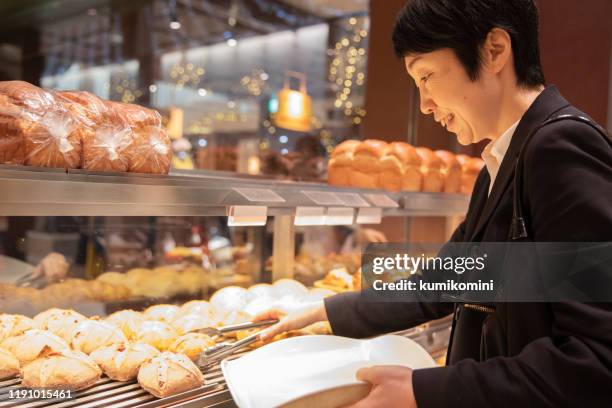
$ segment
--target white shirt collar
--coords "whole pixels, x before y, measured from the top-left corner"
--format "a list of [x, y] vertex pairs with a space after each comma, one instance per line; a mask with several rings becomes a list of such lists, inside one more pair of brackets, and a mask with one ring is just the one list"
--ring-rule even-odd
[[508, 149], [511, 140], [520, 120], [520, 119], [513, 124], [498, 138], [490, 142], [484, 149], [481, 156], [484, 161], [490, 176], [489, 193], [490, 193], [503, 159]]

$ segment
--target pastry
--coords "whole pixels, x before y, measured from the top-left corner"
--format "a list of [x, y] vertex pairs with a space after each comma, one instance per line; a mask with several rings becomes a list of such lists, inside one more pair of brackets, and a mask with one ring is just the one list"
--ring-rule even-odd
[[170, 323], [178, 317], [180, 313], [180, 309], [177, 305], [161, 304], [159, 305], [155, 305], [148, 308], [144, 311], [144, 315], [145, 319], [150, 320], [155, 320]]
[[175, 329], [166, 323], [159, 321], [145, 321], [140, 327], [135, 341], [147, 343], [161, 351], [167, 350], [172, 343], [178, 336], [178, 334]]
[[0, 381], [8, 378], [15, 377], [20, 374], [20, 365], [19, 361], [13, 354], [8, 351], [4, 349], [0, 348]]
[[136, 338], [141, 324], [145, 322], [145, 319], [141, 313], [131, 310], [122, 310], [114, 313], [107, 317], [105, 321], [115, 326], [120, 329], [128, 340], [132, 340]]
[[36, 329], [32, 329], [18, 336], [6, 338], [0, 345], [0, 347], [5, 349], [18, 359], [22, 367], [40, 356], [44, 351], [60, 351], [68, 348], [68, 344], [64, 340], [50, 332]]
[[28, 330], [34, 328], [34, 321], [27, 317], [22, 315], [8, 314], [0, 314], [0, 341], [6, 338], [11, 337], [17, 336], [22, 334]]
[[202, 373], [198, 368], [188, 357], [184, 355], [165, 352], [142, 365], [138, 374], [138, 381], [141, 387], [158, 398], [162, 398], [199, 387], [204, 384], [204, 377]]
[[207, 349], [215, 345], [215, 341], [211, 337], [201, 333], [187, 333], [176, 339], [170, 347], [169, 351], [186, 355], [193, 361], [197, 361], [201, 353]]
[[107, 283], [115, 285], [125, 285], [126, 281], [126, 275], [122, 273], [110, 271], [111, 272], [107, 272], [103, 273], [96, 278], [96, 280]]
[[119, 381], [128, 381], [136, 378], [138, 374], [139, 369], [142, 364], [159, 355], [160, 353], [156, 348], [144, 343], [132, 343], [128, 345], [123, 344], [106, 347], [101, 348], [93, 352], [90, 356], [93, 361], [100, 366], [103, 371], [109, 378]]
[[417, 147], [416, 150], [422, 160], [421, 168], [421, 172], [423, 176], [422, 191], [427, 192], [442, 192], [444, 188], [444, 177], [442, 173], [442, 168], [443, 162], [432, 150], [424, 147]]
[[79, 323], [87, 319], [86, 317], [72, 310], [66, 310], [54, 308], [41, 313], [34, 317], [34, 323], [37, 329], [49, 331], [60, 337], [67, 342], [71, 341], [73, 332]]
[[71, 344], [72, 348], [83, 352], [89, 354], [98, 349], [103, 347], [127, 343], [127, 340], [121, 330], [109, 323], [97, 320], [85, 320], [78, 324], [73, 332]]
[[24, 366], [22, 372], [22, 386], [32, 388], [53, 388], [78, 390], [90, 387], [100, 379], [102, 371], [88, 356], [81, 352], [66, 349], [59, 351], [48, 351], [41, 357]]
[[386, 142], [380, 140], [368, 139], [359, 144], [355, 149], [353, 161], [353, 171], [351, 174], [351, 186], [363, 188], [376, 188], [380, 187], [378, 183], [381, 170], [381, 159], [388, 146]]
[[462, 170], [461, 165], [453, 153], [445, 150], [438, 150], [434, 152], [442, 161], [442, 172], [444, 179], [444, 188], [443, 192], [448, 193], [459, 193], [461, 188], [461, 178]]
[[328, 166], [328, 182], [330, 185], [343, 186], [350, 186], [351, 182], [350, 175], [353, 170], [353, 162], [355, 149], [362, 142], [355, 140], [347, 140], [337, 145], [332, 154]]

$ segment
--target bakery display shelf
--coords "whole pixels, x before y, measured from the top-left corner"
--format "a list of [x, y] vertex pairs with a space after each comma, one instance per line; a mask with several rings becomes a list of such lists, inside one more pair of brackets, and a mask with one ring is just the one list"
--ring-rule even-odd
[[[141, 388], [136, 381], [120, 382], [104, 377], [91, 387], [74, 393], [71, 400], [60, 400], [46, 399], [31, 400], [9, 399], [10, 391], [22, 389], [19, 378], [0, 381], [0, 408], [41, 408], [45, 407], [54, 408], [100, 408], [104, 407], [123, 408], [148, 408], [171, 407], [193, 408], [210, 407], [223, 408], [236, 406], [228, 389], [219, 365], [217, 364], [204, 373], [206, 384], [201, 387], [169, 397], [158, 399]], [[414, 340], [422, 346], [435, 358], [442, 357], [448, 345], [451, 321], [451, 316], [397, 333]], [[233, 356], [237, 358], [249, 351], [244, 351]]]
[[[368, 205], [381, 208], [383, 216], [448, 216], [465, 214], [469, 198], [463, 195], [428, 193], [393, 193], [377, 190], [335, 187], [320, 183], [287, 181], [251, 176], [239, 176], [234, 173], [209, 171], [172, 172], [167, 176], [126, 173], [99, 173], [80, 170], [70, 170], [0, 165], [0, 214], [7, 216], [63, 216], [67, 215], [98, 216], [156, 216], [225, 215], [229, 206], [266, 206], [268, 215], [288, 215], [297, 207], [359, 207]], [[386, 206], [385, 197], [399, 204], [396, 208]], [[372, 200], [372, 196], [381, 200]]]

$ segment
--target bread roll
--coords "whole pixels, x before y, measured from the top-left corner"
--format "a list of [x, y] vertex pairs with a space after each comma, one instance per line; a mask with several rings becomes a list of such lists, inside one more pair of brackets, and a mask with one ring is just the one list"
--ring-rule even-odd
[[8, 351], [4, 349], [0, 348], [0, 381], [8, 378], [15, 377], [20, 374], [20, 365], [19, 360]]
[[215, 345], [215, 341], [211, 337], [201, 333], [187, 333], [176, 339], [169, 349], [172, 352], [186, 355], [188, 357], [193, 361], [197, 361], [202, 352]]
[[453, 153], [445, 150], [438, 150], [434, 152], [442, 161], [442, 173], [444, 177], [444, 188], [443, 192], [452, 194], [460, 192], [461, 184], [461, 178], [462, 170], [461, 165]]
[[401, 142], [391, 142], [388, 146], [380, 160], [381, 170], [379, 176], [378, 185], [383, 188], [389, 191], [420, 191], [422, 177], [420, 171], [421, 160], [414, 147], [407, 143]]
[[427, 192], [442, 192], [444, 188], [444, 178], [442, 174], [442, 160], [430, 149], [423, 147], [417, 147], [416, 150], [422, 160], [421, 171], [423, 178], [422, 191]]
[[8, 314], [0, 314], [0, 341], [4, 340], [5, 338], [17, 336], [22, 334], [25, 332], [34, 328], [34, 321], [27, 317], [22, 315]]
[[460, 191], [462, 194], [471, 195], [475, 182], [478, 176], [485, 164], [482, 159], [465, 155], [457, 155], [456, 158], [460, 163], [462, 168], [461, 183], [461, 187]]
[[200, 387], [204, 384], [204, 377], [202, 373], [194, 363], [185, 355], [177, 354], [166, 352], [143, 364], [140, 369], [138, 375], [138, 381], [142, 388], [159, 398], [163, 398], [168, 396]]
[[172, 146], [169, 136], [163, 128], [155, 126], [148, 126], [137, 129], [134, 133], [134, 138], [132, 146], [128, 149], [129, 161], [128, 170], [131, 172], [153, 174], [168, 174], [171, 165], [173, 154]]
[[78, 324], [72, 335], [71, 345], [73, 349], [89, 354], [98, 349], [103, 347], [128, 343], [123, 333], [117, 327], [106, 322], [89, 319]]
[[82, 352], [67, 349], [55, 352], [48, 352], [43, 356], [24, 366], [22, 372], [22, 386], [33, 388], [53, 388], [77, 390], [87, 388], [93, 385], [100, 379], [102, 372], [100, 368], [86, 355]]
[[387, 142], [373, 139], [363, 141], [355, 149], [353, 161], [353, 171], [351, 174], [351, 186], [363, 188], [379, 188], [379, 175], [382, 169], [381, 164], [381, 159], [385, 152], [388, 146]]
[[359, 146], [361, 142], [356, 140], [346, 140], [338, 145], [333, 151], [328, 164], [328, 182], [330, 185], [343, 186], [351, 186], [350, 174], [353, 172], [353, 162], [355, 149]]
[[128, 340], [133, 340], [137, 338], [140, 325], [145, 322], [145, 318], [141, 313], [131, 310], [121, 310], [112, 314], [105, 319], [108, 323], [112, 324], [121, 330]]
[[159, 321], [145, 321], [140, 327], [135, 341], [147, 343], [161, 351], [166, 351], [178, 336], [178, 334], [173, 327], [166, 323]]
[[38, 330], [47, 330], [60, 337], [67, 342], [71, 342], [72, 335], [78, 324], [87, 319], [87, 318], [76, 311], [54, 308], [41, 313], [34, 317], [34, 324]]
[[212, 317], [214, 313], [214, 309], [212, 305], [208, 301], [198, 300], [195, 300], [184, 303], [179, 310], [181, 315], [188, 315], [192, 314], [199, 315], [206, 317]]
[[47, 331], [32, 329], [21, 335], [5, 339], [0, 345], [0, 347], [5, 349], [18, 359], [22, 367], [41, 356], [42, 352], [51, 351], [58, 352], [68, 348], [68, 344], [61, 338]]
[[103, 371], [109, 378], [119, 381], [128, 381], [136, 378], [139, 370], [142, 364], [159, 355], [160, 353], [156, 348], [144, 343], [132, 343], [128, 345], [117, 345], [101, 348], [93, 352], [90, 356], [95, 363], [98, 364]]
[[181, 335], [192, 331], [198, 329], [215, 326], [216, 322], [212, 315], [200, 315], [192, 314], [182, 316], [177, 319], [172, 323], [172, 327]]
[[172, 323], [180, 314], [180, 307], [175, 305], [165, 304], [158, 304], [160, 305], [155, 305], [148, 308], [144, 311], [144, 315], [145, 319], [149, 320], [153, 320], [162, 321], [168, 323]]

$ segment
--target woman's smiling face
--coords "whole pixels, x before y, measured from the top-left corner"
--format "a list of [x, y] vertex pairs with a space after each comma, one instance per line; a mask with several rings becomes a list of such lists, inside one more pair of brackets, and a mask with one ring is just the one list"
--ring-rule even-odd
[[486, 75], [481, 75], [475, 82], [470, 79], [465, 69], [453, 51], [447, 48], [427, 53], [409, 55], [404, 58], [406, 69], [415, 82], [420, 94], [420, 109], [425, 114], [433, 114], [435, 120], [449, 131], [456, 134], [459, 142], [464, 145], [478, 142], [490, 136], [496, 115], [496, 109], [495, 96], [499, 90], [499, 85], [488, 79]]

